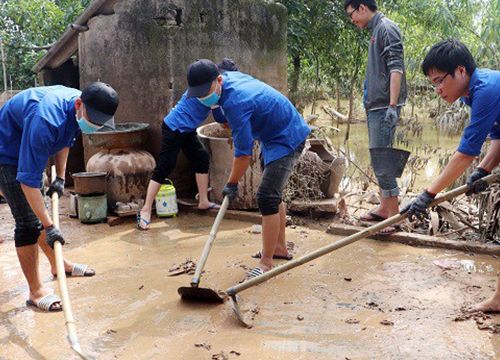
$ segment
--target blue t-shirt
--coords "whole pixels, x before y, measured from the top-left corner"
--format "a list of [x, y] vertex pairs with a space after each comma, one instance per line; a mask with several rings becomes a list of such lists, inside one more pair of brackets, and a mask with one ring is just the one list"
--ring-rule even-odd
[[306, 139], [311, 130], [289, 100], [279, 92], [270, 86], [246, 74], [236, 71], [223, 73], [222, 95], [219, 103], [223, 110], [232, 132], [235, 158], [252, 154], [254, 140], [260, 141], [263, 158], [266, 165], [291, 153]]
[[465, 104], [471, 107], [471, 117], [470, 124], [465, 128], [457, 151], [470, 156], [476, 156], [480, 154], [482, 146], [488, 135], [493, 139], [500, 139], [500, 71], [495, 71], [487, 69], [476, 69], [471, 77], [469, 85], [469, 96], [461, 99]]
[[165, 124], [173, 131], [178, 131], [182, 133], [186, 133], [195, 131], [207, 117], [210, 111], [210, 108], [204, 105], [195, 97], [188, 98], [186, 92], [175, 106], [164, 119]]
[[42, 175], [49, 157], [54, 155], [64, 148], [72, 146], [75, 138], [80, 132], [76, 119], [74, 104], [81, 93], [79, 90], [60, 86], [51, 86], [33, 88], [22, 91], [7, 102], [0, 110], [0, 164], [17, 166], [17, 181], [31, 187], [40, 188], [42, 180]]

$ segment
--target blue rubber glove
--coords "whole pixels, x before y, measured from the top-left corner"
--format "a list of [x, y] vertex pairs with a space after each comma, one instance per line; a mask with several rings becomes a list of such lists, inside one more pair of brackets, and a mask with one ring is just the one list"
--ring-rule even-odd
[[434, 199], [436, 195], [432, 194], [426, 190], [419, 195], [418, 195], [416, 199], [405, 207], [401, 212], [401, 214], [408, 213], [408, 217], [409, 221], [413, 221], [416, 218], [421, 219], [425, 216], [427, 209], [431, 203]]
[[45, 229], [46, 233], [46, 242], [53, 250], [54, 246], [54, 242], [59, 241], [63, 246], [65, 243], [65, 241], [60, 230], [51, 225]]
[[467, 179], [466, 183], [469, 189], [467, 190], [466, 195], [468, 196], [482, 192], [488, 188], [488, 183], [481, 179], [491, 173], [482, 168], [478, 167], [471, 174]]
[[65, 180], [59, 177], [56, 177], [54, 181], [51, 184], [47, 192], [47, 196], [51, 197], [54, 192], [56, 192], [57, 193], [59, 198], [63, 196], [64, 187], [65, 183]]
[[225, 197], [226, 195], [230, 201], [231, 201], [235, 200], [238, 196], [238, 184], [236, 183], [227, 183], [224, 187], [222, 193]]

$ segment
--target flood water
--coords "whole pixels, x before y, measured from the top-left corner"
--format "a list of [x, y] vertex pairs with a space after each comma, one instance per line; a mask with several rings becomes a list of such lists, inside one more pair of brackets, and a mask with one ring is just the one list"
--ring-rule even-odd
[[[439, 174], [442, 168], [442, 164], [446, 164], [448, 156], [452, 155], [458, 146], [461, 136], [441, 134], [434, 124], [433, 119], [425, 119], [420, 122], [423, 128], [421, 137], [409, 136], [407, 139], [410, 144], [395, 143], [394, 147], [412, 152], [410, 158], [416, 156], [422, 157], [425, 165], [416, 172], [416, 177], [414, 187], [415, 192], [419, 191], [427, 185]], [[340, 124], [339, 128], [341, 131], [331, 136], [332, 142], [340, 155], [347, 156], [364, 170], [371, 168], [370, 162], [367, 123], [361, 123], [351, 124], [349, 139], [347, 143], [344, 142], [347, 129], [347, 124]], [[347, 174], [351, 174], [355, 170], [355, 166], [351, 162], [347, 162]], [[407, 165], [403, 174], [402, 179], [406, 176], [410, 176], [410, 170]]]

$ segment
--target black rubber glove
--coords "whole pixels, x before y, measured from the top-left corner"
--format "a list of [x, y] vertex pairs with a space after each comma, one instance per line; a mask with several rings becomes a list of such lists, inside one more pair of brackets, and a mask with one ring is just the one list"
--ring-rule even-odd
[[467, 179], [466, 183], [469, 189], [467, 190], [466, 195], [468, 196], [482, 192], [488, 188], [488, 183], [481, 179], [491, 173], [482, 168], [478, 167], [472, 173]]
[[46, 243], [52, 248], [54, 248], [54, 244], [57, 240], [58, 241], [63, 245], [65, 244], [65, 241], [60, 230], [51, 225], [45, 229], [46, 233]]
[[65, 181], [63, 178], [57, 177], [56, 178], [51, 184], [47, 192], [47, 196], [51, 197], [54, 192], [56, 192], [57, 193], [59, 198], [63, 196], [64, 187]]
[[425, 190], [425, 191], [418, 195], [416, 199], [405, 207], [401, 212], [402, 214], [407, 212], [409, 221], [413, 221], [416, 217], [420, 219], [423, 218], [426, 213], [427, 209], [432, 201], [433, 201], [436, 195], [432, 194]]
[[223, 195], [228, 197], [230, 201], [231, 201], [235, 200], [238, 196], [238, 184], [236, 183], [227, 183], [224, 187], [222, 193]]

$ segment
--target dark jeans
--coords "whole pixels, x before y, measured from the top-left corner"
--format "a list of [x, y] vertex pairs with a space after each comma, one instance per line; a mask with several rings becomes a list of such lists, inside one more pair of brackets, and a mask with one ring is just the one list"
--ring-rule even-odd
[[182, 133], [179, 131], [172, 131], [163, 121], [162, 126], [162, 139], [161, 148], [157, 165], [152, 176], [152, 180], [161, 184], [165, 183], [166, 178], [176, 166], [177, 157], [180, 150], [182, 150], [186, 156], [192, 163], [195, 173], [200, 174], [208, 174], [209, 166], [209, 155], [199, 140], [196, 132]]
[[21, 188], [20, 183], [16, 181], [17, 171], [16, 166], [0, 165], [0, 189], [9, 206], [15, 221], [15, 233], [14, 238], [16, 247], [32, 245], [36, 244], [40, 234], [41, 224], [39, 220], [32, 210]]
[[257, 201], [260, 212], [264, 216], [277, 214], [279, 211], [279, 206], [282, 201], [282, 192], [286, 185], [301, 154], [305, 144], [303, 142], [295, 151], [285, 156], [266, 165], [264, 169], [261, 182], [257, 194]]

